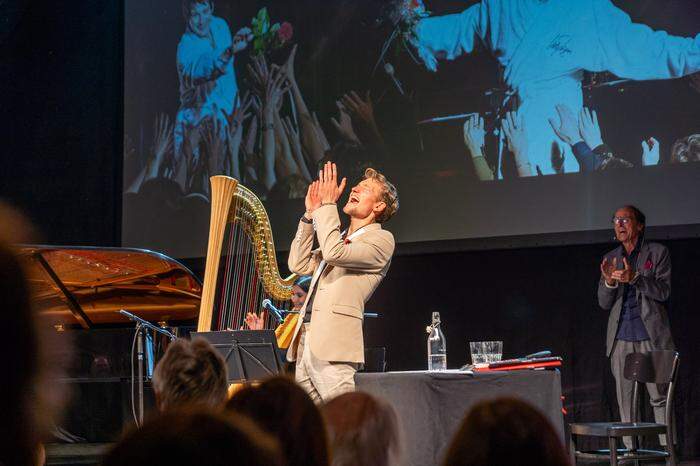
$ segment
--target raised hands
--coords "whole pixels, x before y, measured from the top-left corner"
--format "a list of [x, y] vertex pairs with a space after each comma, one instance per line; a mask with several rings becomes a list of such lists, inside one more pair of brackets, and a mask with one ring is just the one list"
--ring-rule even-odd
[[344, 177], [338, 185], [337, 168], [336, 163], [326, 162], [322, 170], [319, 171], [318, 197], [320, 198], [321, 204], [332, 203], [336, 203], [346, 186], [347, 179]]
[[351, 91], [349, 94], [345, 94], [341, 99], [342, 104], [348, 111], [352, 117], [371, 127], [376, 128], [376, 123], [374, 117], [373, 105], [369, 91], [366, 92], [364, 101], [355, 91]]
[[286, 75], [283, 69], [273, 65], [270, 72], [265, 86], [265, 90], [263, 96], [263, 112], [269, 113], [273, 113], [277, 111], [282, 99], [283, 95], [289, 90], [290, 86], [286, 81]]
[[229, 119], [229, 125], [232, 129], [234, 131], [241, 127], [244, 121], [252, 115], [249, 111], [253, 103], [253, 97], [250, 92], [246, 92], [243, 97], [238, 106], [234, 110]]
[[660, 159], [660, 144], [655, 138], [651, 137], [652, 138], [642, 141], [642, 162], [643, 166], [647, 166], [654, 165], [658, 164]]
[[282, 121], [283, 129], [292, 151], [294, 159], [302, 175], [307, 182], [311, 182], [312, 178], [310, 173], [307, 167], [301, 143], [299, 131], [293, 124], [289, 117], [285, 117]]
[[464, 143], [470, 152], [472, 157], [476, 157], [483, 156], [483, 148], [485, 144], [485, 137], [484, 120], [480, 115], [474, 114], [469, 117], [464, 123], [463, 130]]
[[293, 47], [287, 60], [282, 67], [291, 84], [296, 85], [295, 71], [294, 71], [296, 51], [297, 51], [297, 46], [296, 43]]
[[592, 111], [586, 107], [583, 107], [579, 114], [579, 135], [590, 149], [594, 149], [603, 144], [603, 142], [600, 127], [598, 121], [597, 114], [595, 110]]
[[321, 206], [321, 199], [319, 193], [320, 180], [316, 180], [309, 185], [305, 199], [305, 206], [307, 217], [311, 218], [310, 217], [314, 210]]
[[206, 152], [208, 168], [208, 175], [211, 176], [223, 173], [223, 162], [225, 158], [225, 145], [228, 135], [224, 133], [224, 129], [222, 123], [215, 116], [208, 120], [209, 124], [205, 128], [203, 132], [203, 140], [206, 146]]
[[532, 171], [527, 154], [528, 150], [527, 136], [524, 118], [516, 112], [508, 112], [503, 120], [502, 124], [509, 150], [514, 154], [517, 172], [519, 177], [528, 176], [532, 176]]
[[349, 142], [360, 144], [360, 141], [353, 128], [351, 117], [341, 102], [336, 101], [336, 105], [338, 109], [338, 119], [331, 117], [331, 122], [342, 138]]
[[173, 127], [167, 114], [160, 114], [156, 119], [155, 125], [154, 148], [154, 153], [156, 161], [160, 161], [165, 155], [168, 152], [172, 149], [173, 141], [172, 134], [173, 136]]
[[558, 119], [548, 118], [549, 122], [555, 132], [563, 141], [572, 146], [581, 140], [578, 122], [575, 114], [568, 106], [561, 104], [555, 106], [558, 115]]

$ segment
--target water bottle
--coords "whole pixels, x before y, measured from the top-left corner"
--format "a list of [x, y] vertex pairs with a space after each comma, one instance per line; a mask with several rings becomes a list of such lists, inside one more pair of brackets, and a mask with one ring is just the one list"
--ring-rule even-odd
[[427, 343], [428, 359], [428, 371], [442, 371], [446, 370], [446, 339], [440, 327], [440, 316], [439, 312], [432, 312], [432, 324], [427, 327], [426, 330], [429, 335]]

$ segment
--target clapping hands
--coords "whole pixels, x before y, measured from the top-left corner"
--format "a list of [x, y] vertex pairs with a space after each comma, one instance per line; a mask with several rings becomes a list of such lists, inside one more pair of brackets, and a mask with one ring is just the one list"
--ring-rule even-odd
[[336, 163], [326, 162], [322, 170], [319, 171], [319, 179], [315, 181], [309, 186], [305, 200], [306, 213], [310, 216], [312, 212], [323, 204], [336, 203], [346, 186], [347, 179], [343, 177], [339, 185], [338, 183], [337, 168]]
[[634, 279], [636, 272], [631, 267], [626, 257], [622, 257], [624, 268], [620, 270], [617, 270], [617, 258], [613, 258], [611, 262], [606, 258], [604, 258], [601, 264], [601, 272], [606, 282], [609, 286], [613, 286], [616, 283], [629, 283]]

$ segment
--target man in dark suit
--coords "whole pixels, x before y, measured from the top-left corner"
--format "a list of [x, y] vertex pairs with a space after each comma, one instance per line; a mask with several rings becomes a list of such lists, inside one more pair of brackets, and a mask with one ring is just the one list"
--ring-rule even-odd
[[[668, 249], [662, 244], [644, 242], [645, 215], [635, 206], [624, 206], [615, 212], [613, 221], [616, 238], [622, 245], [606, 254], [601, 264], [601, 276], [598, 288], [598, 303], [604, 310], [610, 310], [607, 333], [607, 354], [610, 358], [612, 371], [616, 381], [617, 396], [622, 422], [630, 422], [633, 382], [626, 379], [623, 374], [625, 359], [628, 354], [663, 349], [674, 349], [670, 328], [666, 304], [670, 297], [671, 281], [671, 264]], [[664, 387], [653, 384], [646, 384], [656, 421], [664, 423], [665, 396]], [[625, 445], [631, 446], [629, 438], [625, 438]]]

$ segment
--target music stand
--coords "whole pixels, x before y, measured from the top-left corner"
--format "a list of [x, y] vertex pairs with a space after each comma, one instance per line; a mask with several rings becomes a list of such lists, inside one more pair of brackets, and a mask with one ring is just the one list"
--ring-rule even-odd
[[274, 330], [237, 330], [230, 331], [192, 332], [191, 338], [201, 337], [208, 341], [225, 360], [228, 372], [228, 383], [239, 383], [260, 380], [283, 372], [283, 367]]

